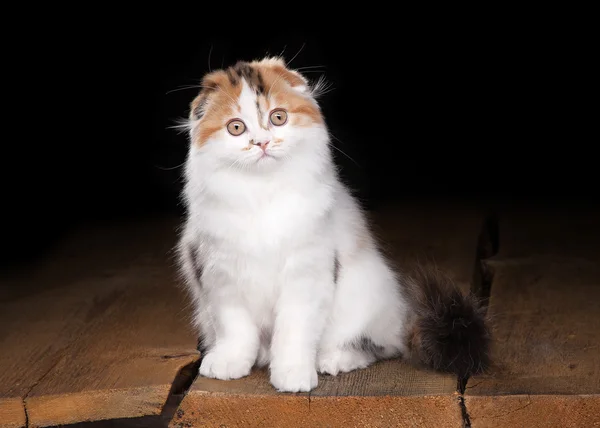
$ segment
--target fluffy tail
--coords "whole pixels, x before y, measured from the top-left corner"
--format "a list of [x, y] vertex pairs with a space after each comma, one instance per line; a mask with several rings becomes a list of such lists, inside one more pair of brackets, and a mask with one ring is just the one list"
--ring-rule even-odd
[[411, 354], [410, 358], [436, 370], [455, 374], [461, 379], [485, 371], [489, 365], [489, 354], [490, 332], [485, 313], [475, 296], [463, 293], [449, 277], [434, 269], [419, 268], [411, 275], [406, 275], [404, 282], [404, 291], [410, 304], [411, 313], [408, 326], [407, 344]]

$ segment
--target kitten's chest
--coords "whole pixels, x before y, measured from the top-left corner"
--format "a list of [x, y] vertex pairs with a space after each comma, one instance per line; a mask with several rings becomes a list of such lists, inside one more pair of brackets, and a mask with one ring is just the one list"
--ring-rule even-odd
[[316, 220], [309, 210], [310, 202], [304, 198], [297, 195], [280, 195], [275, 198], [250, 205], [242, 212], [232, 213], [231, 218], [232, 231], [236, 229], [239, 238], [249, 246], [261, 249], [275, 248], [282, 245], [289, 241], [297, 240], [301, 235], [301, 230], [311, 229], [311, 223]]
[[207, 205], [204, 212], [207, 220], [204, 225], [207, 232], [214, 236], [223, 238], [238, 245], [240, 249], [251, 251], [281, 251], [291, 243], [297, 243], [318, 229], [329, 207], [328, 195], [321, 191], [306, 192], [254, 190], [254, 192], [242, 195], [239, 200], [229, 204], [221, 204]]

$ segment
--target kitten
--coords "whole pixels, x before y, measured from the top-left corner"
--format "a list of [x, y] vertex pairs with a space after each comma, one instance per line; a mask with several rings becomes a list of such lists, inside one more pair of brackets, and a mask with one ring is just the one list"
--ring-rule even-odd
[[240, 62], [225, 70], [213, 71], [204, 77], [199, 95], [192, 102], [187, 126], [191, 143], [186, 163], [184, 195], [188, 215], [177, 248], [181, 271], [194, 305], [194, 322], [200, 334], [203, 358], [198, 372], [203, 376], [225, 380], [246, 377], [254, 366], [269, 366], [271, 383], [277, 390], [289, 392], [309, 391], [318, 385], [317, 372], [335, 375], [368, 366], [378, 359], [400, 357], [415, 359], [431, 367], [465, 376], [487, 364], [488, 331], [480, 309], [472, 298], [464, 295], [446, 278], [423, 271], [414, 276], [395, 273], [381, 253], [356, 200], [340, 180], [332, 159], [329, 134], [317, 100], [322, 84], [312, 85], [299, 73], [288, 68], [281, 58], [266, 58], [258, 61]]

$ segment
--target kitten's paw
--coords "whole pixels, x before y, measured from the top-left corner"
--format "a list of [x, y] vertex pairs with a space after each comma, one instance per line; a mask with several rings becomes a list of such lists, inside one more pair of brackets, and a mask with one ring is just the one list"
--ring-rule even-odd
[[374, 362], [375, 358], [367, 353], [356, 349], [341, 349], [337, 348], [335, 349], [321, 352], [318, 357], [318, 368], [320, 373], [335, 375], [339, 373], [349, 372], [353, 370], [365, 368]]
[[271, 373], [270, 380], [272, 385], [280, 392], [308, 392], [318, 385], [318, 376], [314, 364], [298, 364], [294, 365], [285, 365], [275, 366], [271, 365]]
[[217, 348], [208, 352], [204, 357], [200, 365], [199, 374], [206, 377], [224, 380], [236, 379], [249, 375], [255, 360], [239, 353], [232, 349], [219, 349]]

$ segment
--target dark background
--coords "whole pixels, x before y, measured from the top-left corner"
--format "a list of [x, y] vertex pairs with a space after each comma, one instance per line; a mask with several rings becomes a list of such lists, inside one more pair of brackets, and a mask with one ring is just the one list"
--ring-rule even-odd
[[577, 40], [586, 39], [584, 28], [566, 38], [562, 27], [495, 26], [427, 28], [402, 28], [393, 23], [334, 27], [313, 25], [294, 30], [275, 30], [259, 26], [227, 25], [211, 30], [199, 24], [197, 28], [167, 18], [150, 23], [140, 20], [89, 26], [83, 19], [67, 31], [40, 32], [31, 43], [9, 47], [15, 59], [8, 68], [13, 77], [4, 84], [17, 95], [11, 110], [17, 113], [4, 149], [4, 210], [9, 219], [3, 222], [3, 262], [9, 264], [40, 255], [69, 229], [85, 222], [182, 212], [179, 200], [181, 169], [187, 151], [187, 136], [168, 128], [185, 115], [197, 89], [177, 89], [198, 84], [202, 75], [211, 69], [282, 52], [292, 67], [320, 66], [305, 74], [313, 80], [323, 74], [335, 87], [320, 103], [333, 135], [337, 158], [345, 179], [368, 209], [390, 202], [408, 203], [420, 198], [445, 197], [453, 203], [478, 202], [552, 201], [562, 204], [597, 200], [597, 133], [590, 134], [589, 125], [596, 120], [589, 105], [598, 101], [590, 95], [593, 58]]

